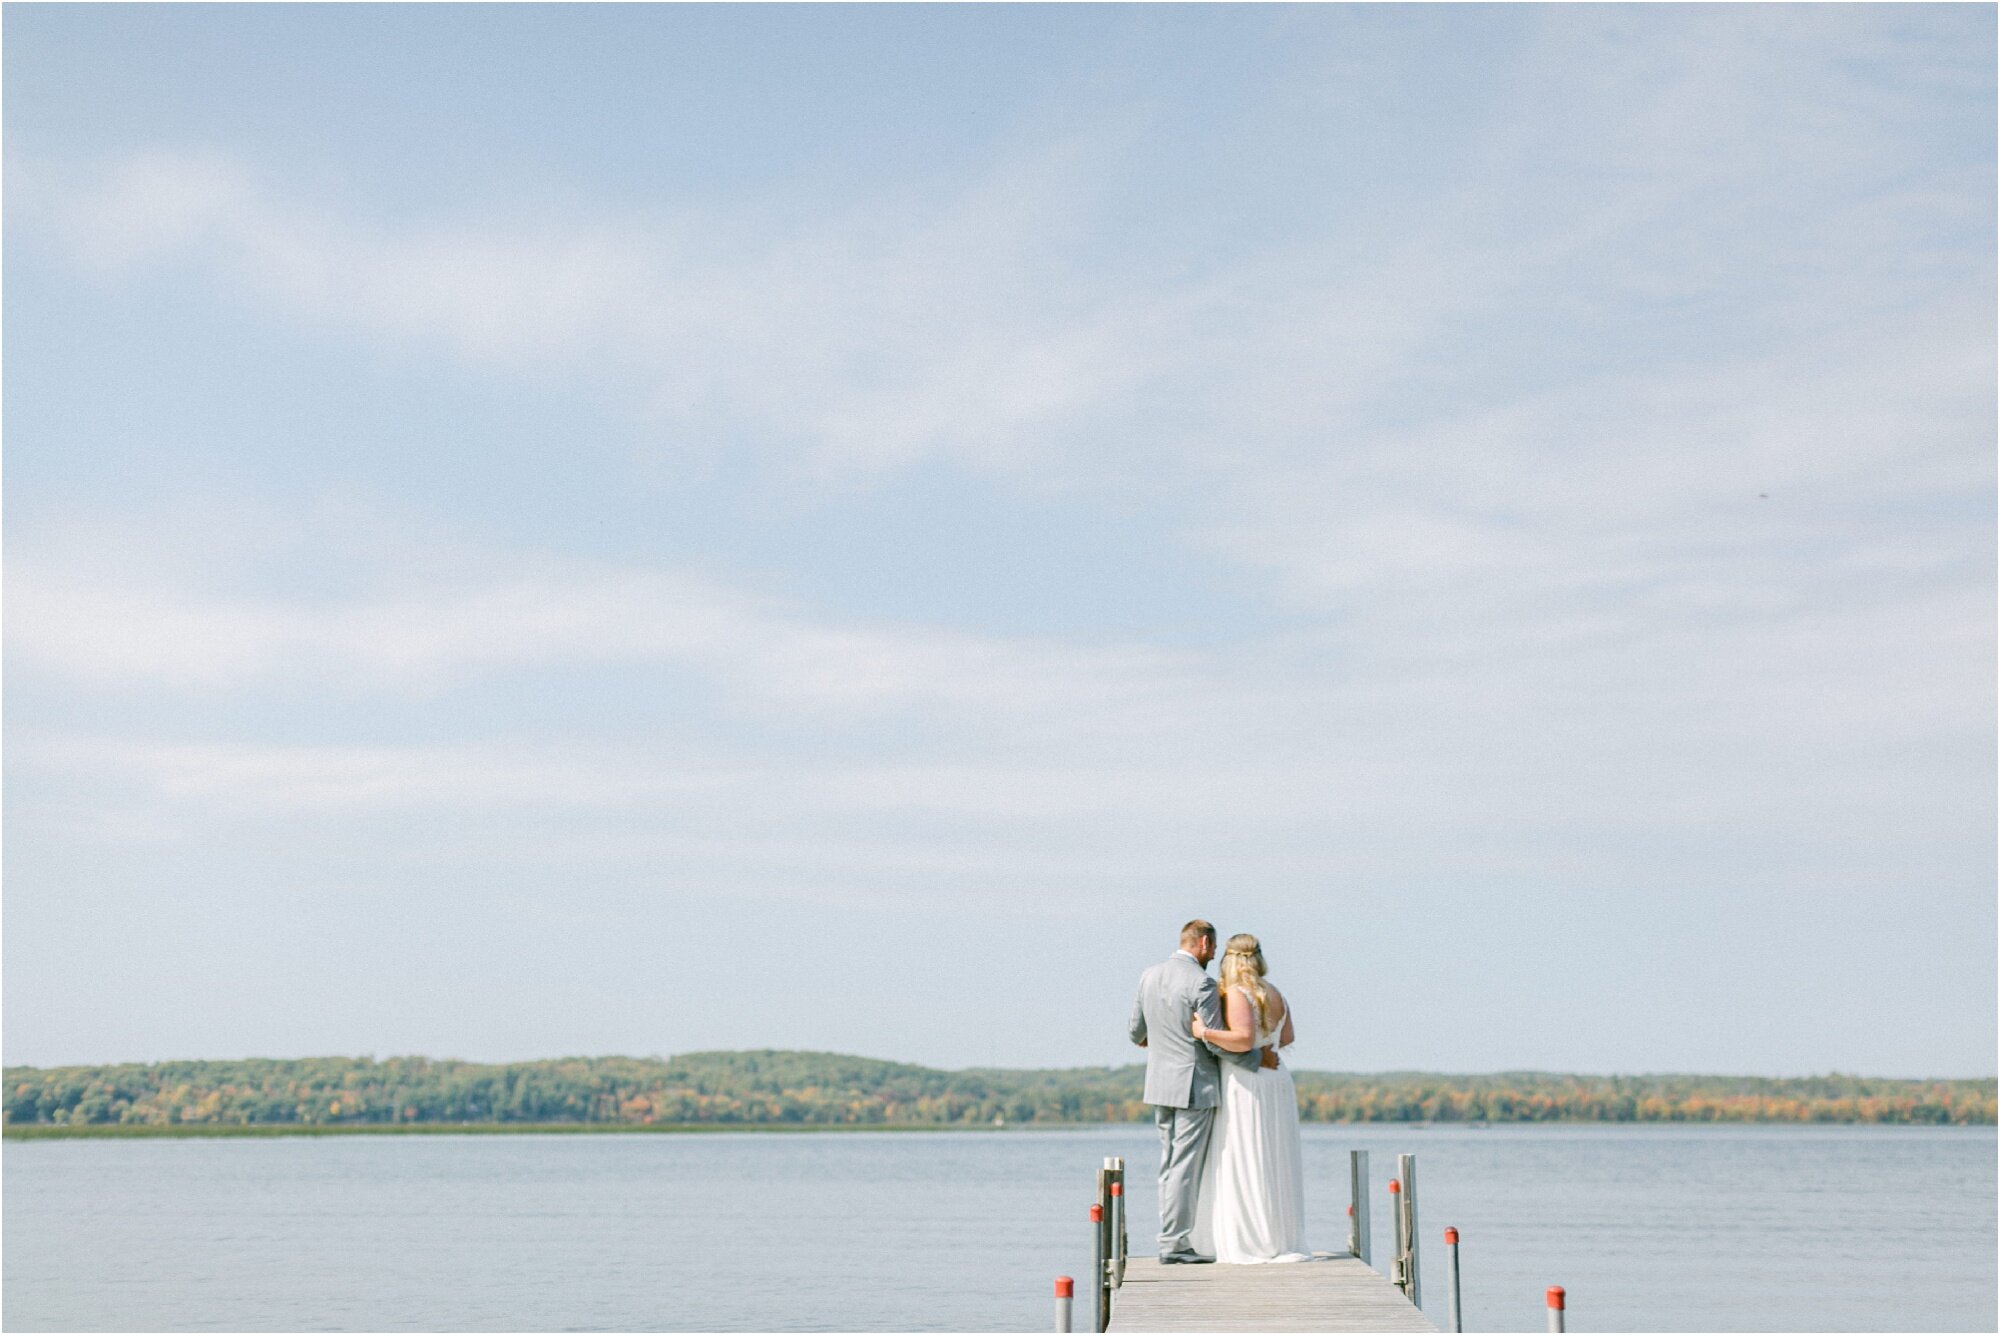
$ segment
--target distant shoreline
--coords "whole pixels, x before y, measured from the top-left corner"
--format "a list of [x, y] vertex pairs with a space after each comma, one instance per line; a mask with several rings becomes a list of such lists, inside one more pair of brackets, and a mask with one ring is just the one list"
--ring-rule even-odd
[[[41, 1068], [13, 1065], [0, 1074], [0, 1117], [7, 1139], [68, 1136], [245, 1136], [355, 1134], [554, 1134], [746, 1131], [976, 1129], [1117, 1124], [1147, 1121], [1143, 1065], [1052, 1070], [940, 1070], [836, 1053], [760, 1050], [679, 1054], [671, 1058], [598, 1057], [488, 1064], [418, 1057], [259, 1059]], [[1488, 1125], [1521, 1123], [1993, 1125], [2000, 1117], [2000, 1089], [1994, 1080], [1899, 1080], [1836, 1074], [1799, 1078], [1681, 1075], [1593, 1076], [1524, 1071], [1471, 1075], [1401, 1072], [1368, 1074], [1294, 1070], [1300, 1119], [1305, 1123]]]
[[[705, 1135], [855, 1133], [1050, 1133], [1108, 1126], [1150, 1129], [1148, 1122], [1077, 1121], [1068, 1123], [1043, 1121], [994, 1126], [962, 1123], [687, 1123], [665, 1124], [574, 1123], [252, 1124], [248, 1125], [182, 1124], [31, 1124], [0, 1127], [0, 1138], [9, 1141], [98, 1139], [246, 1139], [396, 1136]], [[1866, 1128], [1907, 1131], [1915, 1130], [1996, 1131], [1994, 1123], [1938, 1124], [1844, 1122], [1614, 1122], [1593, 1118], [1569, 1118], [1524, 1122], [1480, 1123], [1452, 1122], [1306, 1122], [1306, 1126], [1401, 1128], [1407, 1130], [1543, 1127], [1671, 1128], [1675, 1129], [1768, 1127], [1797, 1129]]]
[[381, 1124], [368, 1123], [219, 1125], [215, 1124], [10, 1124], [0, 1129], [0, 1137], [7, 1140], [90, 1139], [274, 1138], [279, 1137], [472, 1135], [604, 1135], [859, 1132], [965, 1132], [1038, 1129], [1049, 1130], [1112, 1124], [1099, 1122], [1060, 1124], [1047, 1122], [1007, 1126], [931, 1123], [868, 1124], [856, 1123], [674, 1123], [670, 1124], [477, 1122]]

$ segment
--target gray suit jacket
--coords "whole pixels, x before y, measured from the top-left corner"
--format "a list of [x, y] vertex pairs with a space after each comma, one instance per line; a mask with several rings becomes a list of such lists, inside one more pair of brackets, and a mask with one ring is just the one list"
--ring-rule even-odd
[[1221, 1028], [1223, 1023], [1216, 982], [1190, 957], [1178, 952], [1167, 960], [1146, 970], [1141, 979], [1128, 1031], [1133, 1042], [1147, 1044], [1147, 1063], [1144, 1102], [1172, 1108], [1209, 1108], [1218, 1105], [1220, 1080], [1218, 1060], [1230, 1060], [1253, 1069], [1260, 1060], [1256, 1050], [1241, 1054], [1228, 1052], [1192, 1038], [1189, 1022], [1198, 1011], [1205, 1024]]

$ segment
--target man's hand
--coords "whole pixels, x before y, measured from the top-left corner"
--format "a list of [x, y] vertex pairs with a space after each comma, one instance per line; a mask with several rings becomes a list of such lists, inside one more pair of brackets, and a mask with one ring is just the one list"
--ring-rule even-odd
[[1260, 1062], [1262, 1069], [1277, 1069], [1280, 1065], [1278, 1054], [1274, 1049], [1266, 1048], [1261, 1050]]

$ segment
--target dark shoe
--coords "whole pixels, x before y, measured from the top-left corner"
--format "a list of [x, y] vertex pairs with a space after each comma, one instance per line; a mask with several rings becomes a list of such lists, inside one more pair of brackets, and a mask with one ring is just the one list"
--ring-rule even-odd
[[1204, 1264], [1213, 1263], [1216, 1258], [1189, 1251], [1165, 1254], [1159, 1256], [1159, 1263], [1163, 1265], [1178, 1264]]

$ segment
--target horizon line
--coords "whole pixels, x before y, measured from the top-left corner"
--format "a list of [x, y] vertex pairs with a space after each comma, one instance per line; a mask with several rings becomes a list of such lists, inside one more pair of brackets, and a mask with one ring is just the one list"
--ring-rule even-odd
[[[372, 1053], [326, 1053], [302, 1056], [181, 1057], [146, 1060], [83, 1061], [48, 1064], [26, 1063], [0, 1065], [0, 1071], [34, 1070], [43, 1071], [131, 1066], [152, 1067], [175, 1064], [215, 1064], [256, 1061], [291, 1062], [343, 1060], [379, 1063], [410, 1061], [485, 1067], [501, 1067], [577, 1061], [624, 1061], [670, 1063], [676, 1059], [707, 1056], [788, 1055], [837, 1058], [941, 1073], [1117, 1071], [1144, 1067], [1143, 1060], [1115, 1064], [1097, 1063], [1063, 1066], [1020, 1066], [974, 1065], [952, 1068], [824, 1049], [770, 1048], [697, 1049], [674, 1053], [636, 1055], [624, 1053], [578, 1054], [505, 1060], [483, 1060], [416, 1053], [393, 1053], [381, 1058]], [[1527, 1075], [1599, 1079], [1721, 1078], [1726, 1079], [1802, 1080], [1833, 1078], [1900, 1081], [1909, 1083], [1983, 1081], [2000, 1082], [2000, 1074], [1893, 1076], [1832, 1069], [1801, 1074], [1683, 1070], [1593, 1072], [1531, 1067], [1505, 1067], [1482, 1071], [1448, 1071], [1411, 1067], [1374, 1070], [1346, 1070], [1293, 1067], [1300, 1074], [1343, 1076], [1423, 1076], [1455, 1078]]]

